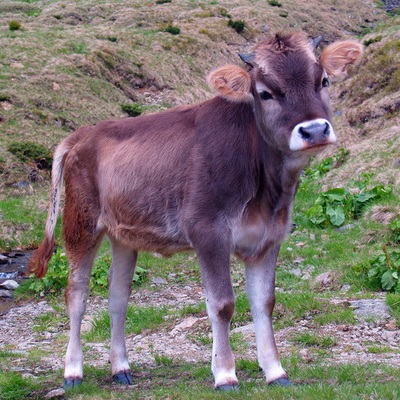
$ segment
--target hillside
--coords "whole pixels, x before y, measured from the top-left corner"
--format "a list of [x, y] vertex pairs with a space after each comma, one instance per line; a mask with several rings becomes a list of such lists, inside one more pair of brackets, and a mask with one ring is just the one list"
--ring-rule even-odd
[[[128, 116], [120, 107], [139, 103], [145, 112], [202, 100], [210, 96], [204, 77], [212, 68], [227, 63], [239, 63], [237, 52], [245, 50], [268, 30], [303, 29], [311, 36], [323, 35], [326, 43], [338, 38], [361, 35], [375, 27], [387, 14], [372, 1], [343, 1], [339, 2], [289, 1], [276, 2], [243, 0], [234, 2], [222, 1], [133, 1], [101, 2], [90, 0], [60, 2], [50, 0], [25, 2], [7, 1], [0, 2], [0, 101], [0, 171], [3, 183], [0, 196], [4, 195], [4, 185], [27, 179], [35, 165], [25, 165], [8, 151], [9, 145], [16, 142], [34, 141], [52, 151], [58, 141], [79, 126], [95, 123], [103, 119]], [[244, 29], [238, 34], [227, 22], [244, 22]], [[35, 177], [47, 179], [47, 174], [37, 169]], [[168, 33], [168, 27], [180, 28], [180, 34]]]
[[[231, 275], [236, 297], [236, 309], [232, 325], [231, 343], [237, 360], [240, 390], [229, 394], [231, 399], [397, 399], [400, 376], [400, 120], [400, 33], [399, 1], [343, 0], [320, 1], [312, 0], [141, 0], [0, 0], [0, 273], [23, 261], [42, 239], [47, 207], [52, 153], [58, 142], [80, 126], [139, 113], [149, 113], [178, 105], [201, 101], [213, 96], [204, 79], [210, 70], [227, 63], [242, 64], [236, 53], [245, 51], [270, 31], [302, 29], [311, 37], [324, 36], [322, 47], [339, 38], [355, 38], [365, 45], [365, 57], [343, 82], [337, 82], [330, 88], [338, 143], [313, 160], [302, 176], [293, 211], [293, 231], [282, 244], [276, 271], [276, 302], [273, 322], [280, 354], [294, 385], [288, 388], [268, 387], [256, 361], [255, 339], [242, 264], [232, 258]], [[107, 286], [111, 252], [105, 240], [94, 262], [87, 313], [82, 327], [85, 358], [85, 380], [80, 390], [65, 394], [60, 388], [66, 339], [70, 329], [64, 305], [64, 293], [69, 270], [59, 228], [56, 232], [57, 248], [45, 279], [19, 279], [20, 288], [3, 290], [0, 298], [0, 398], [15, 399], [69, 398], [74, 399], [221, 399], [221, 393], [214, 392], [209, 363], [212, 333], [206, 314], [205, 296], [196, 255], [181, 253], [165, 259], [156, 254], [140, 253], [132, 288], [127, 323], [127, 346], [135, 384], [128, 388], [113, 384], [109, 370], [110, 322], [107, 318]], [[1, 296], [14, 294], [16, 298], [4, 300]]]

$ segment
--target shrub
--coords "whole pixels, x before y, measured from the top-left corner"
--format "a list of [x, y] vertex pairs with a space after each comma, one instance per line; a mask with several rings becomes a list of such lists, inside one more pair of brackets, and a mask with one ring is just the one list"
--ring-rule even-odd
[[171, 34], [176, 35], [180, 34], [180, 28], [172, 25], [168, 25], [165, 29], [165, 32], [167, 32]]
[[21, 23], [17, 21], [13, 20], [9, 22], [9, 30], [14, 31], [16, 31], [21, 29]]
[[237, 20], [235, 21], [231, 19], [229, 19], [228, 24], [228, 26], [232, 27], [237, 33], [241, 33], [244, 30], [245, 26], [245, 22], [241, 20]]
[[26, 141], [28, 142], [14, 142], [9, 145], [8, 151], [15, 155], [17, 158], [23, 162], [34, 162], [39, 163], [43, 167], [51, 169], [53, 159], [50, 150], [42, 145], [32, 142]]
[[268, 3], [272, 6], [278, 7], [282, 7], [282, 5], [279, 1], [275, 0], [268, 0]]
[[126, 112], [129, 116], [134, 117], [141, 115], [143, 111], [143, 107], [139, 104], [137, 103], [134, 103], [130, 104], [122, 104], [121, 107], [122, 111]]

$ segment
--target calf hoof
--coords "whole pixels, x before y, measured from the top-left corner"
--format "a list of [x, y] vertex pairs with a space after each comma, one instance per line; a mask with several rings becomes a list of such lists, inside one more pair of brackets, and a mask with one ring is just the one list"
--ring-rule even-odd
[[66, 378], [64, 380], [64, 389], [71, 389], [75, 387], [80, 386], [82, 383], [82, 379], [80, 378], [74, 378], [70, 379]]
[[231, 391], [238, 390], [238, 385], [236, 384], [231, 384], [233, 385], [227, 384], [223, 385], [222, 385], [215, 387], [216, 392], [217, 391], [221, 391], [226, 392]]
[[134, 384], [133, 383], [133, 378], [130, 372], [129, 371], [127, 372], [123, 372], [113, 375], [113, 381], [119, 384], [130, 385]]
[[279, 378], [269, 383], [270, 386], [283, 386], [281, 387], [291, 386], [292, 384], [290, 380], [286, 378]]

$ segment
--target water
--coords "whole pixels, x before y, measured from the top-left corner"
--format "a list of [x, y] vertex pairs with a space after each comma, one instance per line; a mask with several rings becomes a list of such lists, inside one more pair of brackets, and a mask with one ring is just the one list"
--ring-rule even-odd
[[[27, 271], [27, 264], [30, 254], [29, 252], [25, 253], [19, 252], [12, 252], [8, 253], [0, 253], [0, 284], [7, 280], [13, 280], [19, 282], [24, 278]], [[5, 298], [0, 298], [0, 316], [6, 314], [10, 309], [18, 306], [18, 302], [13, 299]]]

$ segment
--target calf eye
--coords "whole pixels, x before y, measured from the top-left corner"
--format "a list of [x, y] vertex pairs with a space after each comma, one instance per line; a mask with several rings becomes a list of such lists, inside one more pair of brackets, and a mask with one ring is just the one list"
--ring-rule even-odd
[[328, 78], [326, 77], [324, 77], [322, 81], [322, 87], [328, 87], [330, 86], [330, 82]]
[[261, 99], [264, 100], [269, 100], [273, 98], [271, 94], [270, 93], [266, 91], [263, 91], [259, 93]]

